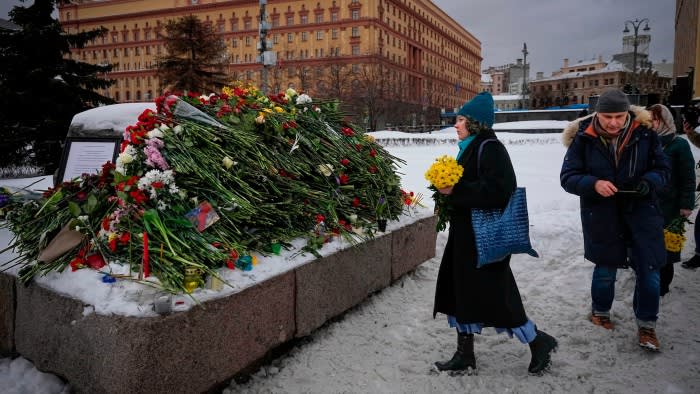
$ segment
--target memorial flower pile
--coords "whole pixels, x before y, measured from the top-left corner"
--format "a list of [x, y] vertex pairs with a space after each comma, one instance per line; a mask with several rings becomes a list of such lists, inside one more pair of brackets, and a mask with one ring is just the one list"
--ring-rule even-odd
[[435, 208], [438, 218], [436, 230], [441, 231], [445, 230], [447, 222], [449, 221], [450, 211], [449, 200], [448, 196], [441, 193], [437, 190], [454, 186], [458, 182], [462, 175], [464, 170], [462, 166], [458, 164], [455, 158], [444, 154], [443, 156], [436, 158], [434, 162], [425, 173], [425, 177], [430, 183], [429, 189], [433, 191], [432, 197], [435, 202]]
[[[378, 216], [395, 220], [408, 204], [407, 194], [401, 190], [396, 170], [400, 160], [392, 156], [373, 140], [345, 122], [336, 102], [320, 102], [291, 89], [284, 93], [265, 95], [252, 86], [236, 85], [210, 95], [190, 94], [166, 94], [156, 99], [157, 112], [146, 110], [125, 130], [116, 165], [106, 164], [101, 174], [87, 175], [49, 190], [41, 200], [19, 205], [9, 213], [6, 225], [16, 234], [12, 246], [20, 255], [8, 264], [23, 266], [19, 277], [24, 281], [50, 271], [88, 267], [99, 269], [108, 276], [111, 262], [130, 266], [130, 274], [122, 276], [174, 292], [192, 291], [184, 283], [185, 274], [194, 272], [217, 277], [217, 268], [250, 269], [256, 261], [254, 254], [277, 253], [293, 239], [306, 238], [308, 242], [304, 250], [316, 254], [317, 249], [337, 236], [356, 242], [375, 234]], [[36, 261], [57, 235], [74, 237], [72, 247], [50, 261]]]

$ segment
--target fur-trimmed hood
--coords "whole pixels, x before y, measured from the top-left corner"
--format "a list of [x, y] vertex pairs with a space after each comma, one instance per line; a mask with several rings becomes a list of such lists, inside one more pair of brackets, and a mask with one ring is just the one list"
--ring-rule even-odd
[[[588, 121], [596, 114], [595, 112], [584, 117], [574, 120], [565, 127], [562, 133], [562, 142], [564, 146], [569, 147], [573, 141], [578, 131], [579, 131], [581, 122], [588, 120]], [[650, 112], [643, 107], [631, 105], [629, 110], [634, 113], [634, 120], [638, 122], [643, 126], [650, 128], [652, 127], [652, 117]]]

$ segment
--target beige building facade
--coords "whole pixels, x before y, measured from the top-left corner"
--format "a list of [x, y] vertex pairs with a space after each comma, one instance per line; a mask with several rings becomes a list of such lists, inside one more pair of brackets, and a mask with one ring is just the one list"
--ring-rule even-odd
[[552, 73], [551, 77], [544, 78], [538, 72], [538, 78], [529, 83], [531, 109], [574, 104], [588, 104], [588, 97], [599, 95], [605, 90], [614, 88], [621, 89], [628, 84], [636, 85], [641, 94], [655, 95], [655, 102], [662, 102], [667, 98], [671, 88], [671, 76], [663, 75], [652, 69], [639, 69], [636, 75], [621, 63], [615, 61], [608, 63], [603, 62], [599, 59], [569, 64], [568, 59], [564, 59], [563, 67], [559, 71]]
[[[268, 84], [272, 92], [294, 87], [317, 97], [329, 91], [330, 75], [341, 66], [342, 74], [351, 80], [350, 88], [359, 86], [357, 78], [368, 66], [378, 70], [381, 82], [392, 81], [392, 86], [385, 99], [397, 100], [419, 110], [457, 107], [480, 91], [481, 42], [429, 0], [322, 0], [318, 1], [282, 0], [268, 0], [266, 7], [270, 28], [268, 35], [277, 58], [277, 64], [268, 67]], [[74, 49], [71, 54], [73, 58], [92, 63], [110, 63], [115, 67], [107, 76], [117, 82], [103, 93], [119, 102], [151, 100], [163, 91], [156, 73], [156, 59], [166, 51], [160, 35], [168, 21], [192, 14], [211, 26], [226, 43], [228, 61], [227, 72], [233, 80], [239, 80], [260, 86], [262, 65], [258, 60], [260, 6], [258, 0], [82, 0], [59, 7], [59, 19], [66, 31], [74, 33], [104, 26], [110, 32], [81, 49]]]
[[[674, 81], [677, 86], [676, 90], [680, 100], [700, 96], [700, 79], [696, 76], [700, 69], [700, 59], [698, 59], [698, 53], [700, 53], [700, 38], [697, 33], [700, 29], [700, 21], [698, 17], [700, 13], [700, 0], [676, 0], [673, 72]], [[686, 104], [679, 101], [677, 104]], [[691, 80], [687, 80], [690, 76]], [[693, 74], [695, 77], [693, 81]]]

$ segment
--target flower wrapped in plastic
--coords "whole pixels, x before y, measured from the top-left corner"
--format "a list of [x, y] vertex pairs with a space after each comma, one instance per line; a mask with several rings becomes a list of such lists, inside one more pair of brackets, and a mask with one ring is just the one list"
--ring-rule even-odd
[[671, 221], [664, 229], [664, 241], [666, 250], [672, 252], [680, 252], [682, 249], [686, 240], [685, 233], [685, 223], [692, 223], [685, 217], [681, 216]]

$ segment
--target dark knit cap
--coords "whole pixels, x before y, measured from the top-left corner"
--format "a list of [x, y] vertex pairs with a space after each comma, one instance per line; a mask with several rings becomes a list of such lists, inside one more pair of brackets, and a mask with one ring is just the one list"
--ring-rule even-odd
[[472, 119], [489, 128], [491, 128], [494, 122], [494, 101], [492, 95], [486, 91], [478, 94], [471, 100], [465, 103], [459, 111], [458, 114]]
[[630, 105], [629, 99], [625, 93], [616, 89], [606, 90], [599, 98], [596, 107], [596, 111], [600, 113], [616, 113], [629, 111]]

